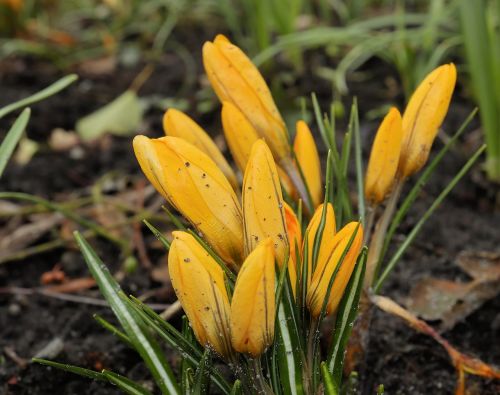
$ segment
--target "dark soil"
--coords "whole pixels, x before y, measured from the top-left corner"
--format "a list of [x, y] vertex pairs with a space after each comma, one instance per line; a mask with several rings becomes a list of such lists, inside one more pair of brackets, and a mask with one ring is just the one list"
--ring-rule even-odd
[[[97, 324], [92, 318], [93, 313], [114, 321], [108, 308], [62, 301], [44, 296], [9, 294], [0, 294], [0, 366], [0, 392], [7, 394], [109, 394], [119, 393], [111, 386], [35, 364], [22, 365], [11, 358], [12, 352], [27, 361], [57, 337], [63, 341], [63, 349], [51, 359], [94, 369], [108, 368], [152, 386], [151, 380], [138, 356]], [[402, 304], [416, 280], [430, 276], [452, 279], [464, 276], [454, 264], [455, 257], [463, 250], [499, 251], [500, 213], [494, 209], [494, 187], [484, 182], [478, 167], [465, 177], [426, 225], [385, 286], [383, 292]], [[377, 384], [384, 384], [387, 394], [453, 394], [457, 376], [444, 350], [431, 339], [411, 330], [399, 319], [377, 311], [374, 318], [365, 377], [359, 378], [365, 394], [374, 393]], [[44, 145], [27, 166], [20, 167], [10, 164], [2, 180], [1, 190], [26, 192], [61, 201], [70, 194], [89, 195], [89, 189], [99, 177], [112, 170], [125, 177], [131, 185], [142, 177], [133, 155], [130, 138], [106, 138], [106, 144], [83, 145], [83, 156], [77, 159], [68, 153], [54, 152]], [[73, 86], [51, 99], [33, 106], [33, 115], [28, 128], [29, 137], [43, 143], [55, 127], [71, 130], [77, 119], [108, 102], [126, 89], [140, 68], [134, 70], [119, 68], [110, 75], [95, 77], [84, 76]], [[489, 301], [444, 336], [461, 351], [475, 355], [489, 363], [500, 365], [499, 331], [500, 323], [499, 297]], [[0, 265], [0, 287], [34, 288], [40, 285], [40, 276], [58, 263], [70, 278], [89, 276], [88, 271], [78, 251], [73, 248], [56, 250], [27, 259]], [[55, 80], [60, 74], [48, 65], [28, 60], [17, 60], [2, 65], [0, 76], [1, 93], [0, 105], [25, 96]], [[471, 143], [465, 139], [447, 158], [423, 193], [401, 228], [401, 236], [414, 224], [471, 153]], [[387, 86], [394, 79], [383, 64], [375, 63], [367, 66], [366, 70], [372, 83], [360, 82], [353, 84], [353, 91], [360, 99], [361, 115], [383, 103], [402, 101], [399, 91], [391, 93]], [[165, 56], [140, 93], [145, 96], [154, 94], [176, 96], [185, 78], [181, 61], [170, 53]], [[152, 280], [146, 269], [140, 266], [136, 272], [125, 279], [123, 285], [126, 291], [138, 295], [162, 285]], [[325, 83], [312, 77], [296, 80], [287, 87], [288, 91], [306, 95], [313, 89], [327, 102], [329, 93]], [[472, 105], [459, 93], [456, 97], [445, 129], [452, 130], [465, 118]], [[104, 240], [92, 243], [104, 261], [115, 271], [121, 266], [117, 250]], [[500, 394], [500, 383], [481, 379], [468, 378], [470, 393], [488, 395]], [[153, 130], [160, 136], [162, 111], [153, 109], [146, 115], [145, 130]], [[212, 113], [198, 116], [199, 121], [215, 130], [216, 116]], [[363, 140], [370, 142], [375, 124], [362, 122]], [[160, 296], [153, 300], [160, 303], [172, 303], [172, 296]], [[184, 95], [192, 105], [198, 81], [194, 83], [192, 92]], [[164, 264], [164, 258], [154, 250], [151, 254], [157, 264]], [[14, 117], [8, 117], [1, 122], [1, 130], [5, 130]], [[85, 291], [86, 296], [99, 297], [97, 290]], [[146, 241], [151, 242], [153, 238], [144, 230]], [[315, 61], [324, 61], [318, 56]]]

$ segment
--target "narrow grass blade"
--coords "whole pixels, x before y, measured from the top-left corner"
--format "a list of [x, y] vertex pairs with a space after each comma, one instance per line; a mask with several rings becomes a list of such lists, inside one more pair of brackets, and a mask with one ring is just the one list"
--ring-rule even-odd
[[337, 314], [335, 326], [333, 333], [333, 341], [328, 354], [327, 365], [328, 369], [332, 376], [337, 388], [340, 388], [345, 351], [358, 310], [359, 301], [363, 286], [364, 275], [366, 267], [367, 249], [365, 246], [358, 258], [356, 267], [350, 279], [344, 295], [340, 304]]
[[78, 79], [78, 76], [74, 74], [71, 74], [60, 79], [49, 86], [31, 96], [10, 104], [0, 109], [0, 118], [11, 112], [47, 98], [55, 94], [64, 89]]
[[134, 346], [127, 335], [121, 331], [116, 327], [103, 318], [99, 315], [98, 314], [94, 314], [93, 318], [105, 329], [107, 330], [117, 337], [123, 342], [133, 349], [134, 349]]
[[58, 369], [92, 379], [101, 381], [105, 381], [107, 380], [102, 373], [72, 365], [59, 363], [43, 359], [37, 358], [33, 358], [31, 362], [37, 363]]
[[[195, 367], [186, 356], [183, 355], [181, 365], [181, 390], [184, 395], [191, 395], [192, 391], [193, 377]], [[186, 316], [182, 316], [182, 336], [190, 342], [194, 341], [194, 336], [189, 324], [189, 322]]]
[[[194, 339], [184, 338], [182, 334], [170, 324], [164, 320], [154, 311], [136, 298], [131, 297], [131, 300], [125, 297], [125, 302], [133, 306], [141, 317], [146, 323], [150, 329], [169, 345], [179, 351], [193, 366], [197, 367], [201, 359], [203, 354], [198, 344]], [[210, 366], [211, 377], [213, 381], [224, 394], [229, 394], [231, 387], [215, 367]]]
[[352, 110], [353, 114], [353, 124], [354, 146], [355, 163], [356, 171], [356, 180], [358, 200], [358, 215], [361, 220], [363, 227], [365, 227], [365, 218], [366, 210], [364, 192], [363, 162], [362, 157], [362, 150], [359, 120], [358, 108], [356, 99], [354, 99], [353, 108]]
[[112, 309], [137, 352], [139, 353], [151, 372], [158, 386], [163, 394], [180, 394], [176, 381], [163, 353], [149, 333], [142, 320], [135, 312], [125, 304], [120, 296], [122, 292], [119, 285], [91, 247], [79, 233], [75, 231], [75, 238], [82, 252], [86, 262], [102, 293]]
[[156, 238], [160, 241], [167, 251], [170, 249], [170, 241], [155, 227], [148, 221], [147, 220], [143, 220], [143, 222], [151, 231]]
[[486, 145], [483, 145], [466, 163], [462, 168], [455, 176], [447, 186], [434, 201], [415, 226], [389, 262], [380, 276], [377, 280], [374, 287], [374, 292], [378, 293], [380, 289], [387, 277], [394, 268], [397, 263], [406, 250], [411, 244], [427, 220], [446, 197], [460, 180], [469, 170], [474, 164], [480, 156], [486, 150]]
[[0, 179], [8, 162], [28, 123], [30, 116], [31, 110], [27, 107], [18, 117], [8, 132], [5, 138], [2, 142], [0, 146]]
[[211, 356], [210, 351], [207, 347], [201, 359], [195, 374], [192, 392], [192, 394], [199, 395], [209, 394], [210, 382], [210, 372], [208, 367], [211, 365]]
[[321, 366], [321, 373], [323, 378], [324, 390], [324, 394], [327, 395], [339, 395], [338, 387], [335, 384], [333, 377], [328, 368], [326, 363], [322, 361]]
[[152, 395], [152, 393], [143, 387], [139, 384], [127, 378], [116, 373], [110, 371], [104, 370], [102, 373], [109, 382], [117, 386], [121, 390], [125, 393], [131, 395]]
[[230, 393], [230, 395], [241, 395], [243, 394], [241, 385], [241, 381], [240, 380], [236, 380], [234, 383]]
[[75, 211], [69, 208], [64, 207], [60, 204], [54, 203], [40, 197], [26, 193], [14, 192], [0, 192], [0, 199], [13, 199], [26, 201], [40, 205], [52, 211], [58, 212], [82, 226], [83, 226], [92, 230], [98, 235], [109, 240], [123, 248], [126, 242], [112, 235], [103, 227], [94, 222], [87, 219], [75, 213]]

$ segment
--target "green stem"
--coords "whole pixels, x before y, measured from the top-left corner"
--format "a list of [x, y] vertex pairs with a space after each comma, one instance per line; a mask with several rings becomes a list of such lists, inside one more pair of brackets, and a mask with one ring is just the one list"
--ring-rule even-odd
[[367, 290], [371, 285], [378, 269], [380, 256], [388, 228], [397, 206], [397, 202], [401, 193], [403, 182], [403, 180], [398, 179], [394, 188], [390, 195], [383, 213], [376, 226], [370, 242], [366, 267], [366, 273], [364, 281], [364, 289]]

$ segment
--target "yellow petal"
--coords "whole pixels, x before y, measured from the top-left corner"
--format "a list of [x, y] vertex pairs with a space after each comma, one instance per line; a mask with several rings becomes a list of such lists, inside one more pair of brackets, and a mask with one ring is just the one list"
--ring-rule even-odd
[[241, 171], [244, 172], [248, 161], [253, 144], [260, 138], [255, 129], [245, 116], [233, 103], [224, 100], [221, 115], [224, 134], [233, 158]]
[[157, 190], [197, 229], [222, 259], [236, 267], [242, 263], [243, 244], [242, 217], [240, 205], [233, 189], [219, 168], [207, 155], [191, 144], [180, 138], [169, 136], [156, 139], [150, 139], [144, 136], [136, 136], [133, 143], [136, 156], [144, 173]]
[[244, 262], [237, 278], [231, 304], [231, 334], [233, 347], [237, 352], [250, 354], [253, 358], [260, 355], [273, 343], [275, 319], [275, 266], [273, 240], [265, 239], [257, 246]]
[[[334, 210], [332, 205], [328, 202], [326, 210], [326, 220], [321, 240], [319, 252], [318, 252], [316, 265], [323, 264], [328, 258], [334, 246], [334, 237], [336, 233], [336, 224]], [[316, 210], [308, 225], [306, 230], [307, 238], [308, 260], [307, 259], [308, 269], [308, 280], [310, 283], [312, 276], [312, 268], [314, 263], [312, 262], [315, 239], [321, 220], [323, 209], [323, 203]], [[305, 240], [304, 238], [303, 254], [305, 250]]]
[[402, 177], [408, 177], [420, 170], [427, 160], [433, 142], [447, 112], [456, 81], [456, 67], [451, 63], [439, 67], [434, 70], [422, 81], [412, 96], [403, 115], [402, 123], [403, 131], [403, 139], [399, 165], [399, 171]]
[[302, 234], [299, 221], [295, 213], [291, 207], [286, 203], [284, 203], [285, 213], [285, 221], [287, 229], [287, 236], [289, 241], [290, 247], [290, 258], [288, 264], [288, 271], [292, 288], [294, 296], [296, 292], [297, 270], [297, 245], [300, 249], [302, 242]]
[[391, 190], [395, 180], [401, 149], [402, 135], [403, 135], [401, 115], [397, 109], [393, 107], [385, 117], [380, 126], [376, 134], [372, 147], [369, 162], [366, 173], [365, 186], [365, 196], [368, 201], [373, 204], [378, 204], [383, 200]]
[[319, 156], [313, 136], [308, 126], [304, 121], [301, 120], [296, 123], [296, 134], [294, 142], [294, 150], [296, 157], [301, 169], [311, 196], [314, 206], [317, 207], [323, 201], [323, 186], [321, 176], [321, 168]]
[[239, 185], [235, 174], [218, 147], [205, 131], [193, 120], [181, 111], [174, 109], [170, 109], [165, 112], [163, 119], [163, 127], [166, 134], [170, 136], [180, 137], [192, 144], [209, 156], [214, 161], [224, 174], [233, 187], [237, 190]]
[[265, 139], [278, 161], [290, 157], [290, 150], [288, 136], [285, 124], [275, 104], [265, 80], [251, 61], [240, 49], [223, 36], [219, 35], [213, 42], [206, 42], [203, 47], [203, 62], [209, 80], [221, 102], [227, 101], [233, 103], [245, 116], [254, 127], [260, 137]]
[[231, 353], [230, 326], [230, 305], [224, 282], [224, 275], [222, 269], [204, 248], [188, 232], [173, 232], [174, 239], [168, 255], [169, 273], [174, 290], [187, 316], [198, 341], [204, 346], [209, 346], [222, 356], [226, 357]]
[[249, 254], [257, 245], [261, 241], [269, 237], [273, 240], [276, 252], [276, 258], [280, 267], [284, 263], [288, 249], [288, 243], [285, 218], [284, 207], [280, 184], [272, 154], [264, 141], [259, 139], [253, 146], [248, 164], [244, 175], [242, 196], [243, 204], [245, 253]]
[[361, 249], [363, 240], [363, 230], [360, 224], [356, 222], [349, 223], [336, 234], [334, 244], [335, 246], [331, 252], [326, 262], [320, 262], [317, 266], [307, 293], [307, 304], [312, 316], [316, 318], [320, 315], [323, 304], [327, 294], [329, 283], [342, 256], [348, 245], [351, 238], [356, 230], [353, 241], [344, 258], [333, 282], [329, 298], [326, 309], [326, 314], [328, 315], [336, 311], [355, 266], [356, 261]]

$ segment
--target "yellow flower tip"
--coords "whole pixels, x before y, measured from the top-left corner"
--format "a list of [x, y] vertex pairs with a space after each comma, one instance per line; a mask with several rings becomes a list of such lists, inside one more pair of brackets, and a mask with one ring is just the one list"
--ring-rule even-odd
[[273, 342], [276, 309], [275, 302], [275, 265], [274, 242], [270, 237], [260, 243], [250, 254], [243, 264], [237, 278], [231, 304], [231, 337], [233, 349], [241, 353], [245, 353], [255, 358], [261, 355]]
[[398, 171], [402, 177], [406, 178], [420, 170], [427, 161], [432, 144], [447, 113], [456, 82], [457, 73], [455, 65], [451, 63], [439, 67], [432, 71], [420, 84], [410, 99], [402, 119], [403, 139]]
[[242, 261], [243, 247], [242, 217], [241, 208], [234, 190], [224, 175], [214, 162], [203, 152], [183, 139], [176, 137], [168, 136], [157, 139], [149, 139], [143, 136], [137, 136], [134, 140], [134, 148], [138, 161], [145, 175], [154, 186], [184, 217], [190, 221], [223, 260], [237, 268]]
[[285, 262], [288, 249], [288, 242], [283, 199], [278, 174], [271, 151], [263, 140], [259, 140], [253, 145], [244, 176], [242, 195], [244, 224], [245, 253], [248, 254], [263, 240], [270, 237], [274, 242], [278, 264], [282, 266]]
[[230, 332], [230, 305], [224, 282], [224, 274], [221, 268], [205, 249], [199, 244], [193, 236], [186, 232], [177, 231], [173, 233], [174, 238], [168, 256], [168, 265], [170, 278], [175, 292], [188, 318], [196, 337], [201, 344], [212, 348], [223, 357], [228, 357], [232, 352]]
[[301, 252], [296, 250], [298, 245], [299, 249], [302, 243], [302, 234], [300, 224], [296, 215], [293, 209], [286, 203], [284, 204], [285, 212], [285, 221], [287, 229], [287, 236], [289, 241], [290, 247], [289, 253], [290, 255], [288, 265], [288, 271], [293, 293], [295, 295], [296, 290], [297, 272], [297, 252]]
[[393, 187], [396, 177], [401, 149], [402, 138], [403, 134], [401, 113], [394, 107], [392, 107], [382, 122], [376, 134], [372, 147], [369, 161], [366, 173], [365, 186], [365, 197], [372, 205], [376, 205], [383, 201]]
[[316, 207], [323, 201], [323, 187], [321, 177], [321, 168], [319, 156], [313, 136], [307, 124], [304, 121], [300, 120], [296, 123], [296, 134], [293, 148], [299, 165], [302, 171], [314, 205]]
[[232, 103], [228, 101], [224, 101], [222, 104], [221, 118], [225, 137], [232, 155], [241, 172], [244, 172], [248, 161], [253, 144], [260, 138], [255, 129], [242, 112]]
[[170, 109], [165, 112], [163, 119], [163, 127], [166, 135], [177, 137], [181, 138], [192, 144], [209, 156], [214, 161], [224, 174], [235, 190], [239, 188], [237, 177], [231, 167], [215, 143], [205, 131], [190, 117], [181, 111], [174, 109]]
[[[308, 291], [306, 301], [312, 316], [316, 318], [320, 315], [324, 300], [327, 296], [328, 286], [338, 264], [341, 264], [333, 282], [329, 298], [326, 307], [326, 315], [332, 314], [338, 307], [353, 271], [363, 243], [363, 230], [361, 224], [357, 222], [350, 222], [335, 235], [334, 247], [325, 263], [317, 265], [310, 285]], [[347, 248], [354, 234], [352, 243], [346, 253], [342, 263], [341, 260], [342, 256]]]
[[209, 80], [214, 90], [221, 102], [227, 101], [232, 103], [239, 109], [252, 125], [261, 138], [265, 138], [278, 161], [284, 158], [290, 158], [290, 148], [285, 124], [275, 104], [267, 84], [258, 70], [248, 57], [236, 46], [223, 36], [217, 36], [214, 42], [206, 42], [203, 47], [203, 63]]
[[[334, 246], [333, 244], [335, 240], [336, 228], [336, 221], [333, 207], [331, 203], [327, 203], [325, 224], [321, 240], [319, 252], [318, 252], [316, 265], [324, 264], [328, 258], [330, 253]], [[316, 210], [308, 225], [306, 232], [307, 236], [308, 264], [308, 282], [310, 282], [312, 277], [313, 257], [314, 244], [321, 220], [324, 206], [322, 203]], [[304, 254], [306, 240], [304, 238], [303, 245], [303, 252]]]

